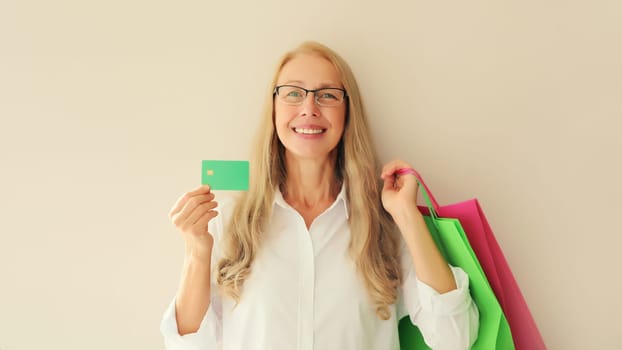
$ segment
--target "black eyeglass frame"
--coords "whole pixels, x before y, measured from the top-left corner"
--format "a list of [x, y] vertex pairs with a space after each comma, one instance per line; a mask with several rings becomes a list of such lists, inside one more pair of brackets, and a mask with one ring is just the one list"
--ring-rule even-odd
[[280, 85], [275, 87], [273, 91], [273, 96], [279, 95], [279, 89], [283, 87], [291, 87], [300, 89], [304, 91], [305, 91], [305, 95], [303, 99], [303, 101], [305, 100], [309, 93], [313, 93], [314, 99], [315, 102], [319, 104], [318, 99], [316, 92], [323, 90], [330, 89], [342, 91], [344, 94], [343, 98], [343, 102], [345, 102], [349, 97], [349, 96], [346, 90], [342, 88], [329, 87], [325, 87], [316, 89], [306, 89], [302, 87], [294, 85], [284, 84], [286, 85]]

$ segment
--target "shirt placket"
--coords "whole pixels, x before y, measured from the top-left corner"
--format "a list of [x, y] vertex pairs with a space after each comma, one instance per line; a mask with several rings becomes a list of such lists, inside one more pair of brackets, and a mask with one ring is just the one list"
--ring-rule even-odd
[[315, 278], [314, 255], [313, 246], [309, 231], [307, 230], [303, 219], [300, 217], [303, 229], [299, 231], [298, 246], [300, 269], [298, 288], [298, 350], [313, 350], [314, 346], [314, 300]]

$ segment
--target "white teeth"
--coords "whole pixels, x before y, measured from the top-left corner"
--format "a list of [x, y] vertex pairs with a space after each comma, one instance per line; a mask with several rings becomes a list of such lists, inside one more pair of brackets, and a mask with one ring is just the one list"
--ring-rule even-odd
[[305, 134], [319, 134], [325, 131], [322, 129], [314, 129], [300, 128], [296, 128], [294, 129], [296, 133]]

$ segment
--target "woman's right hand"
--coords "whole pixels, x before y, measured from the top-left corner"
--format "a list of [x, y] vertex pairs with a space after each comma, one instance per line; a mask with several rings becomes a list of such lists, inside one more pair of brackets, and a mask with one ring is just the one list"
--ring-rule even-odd
[[186, 258], [190, 257], [206, 263], [210, 262], [213, 243], [213, 237], [208, 231], [208, 224], [211, 219], [217, 216], [218, 212], [214, 210], [218, 204], [214, 200], [215, 196], [210, 190], [209, 185], [204, 185], [184, 194], [179, 198], [169, 213], [169, 217], [175, 226], [180, 232], [185, 240], [186, 250]]

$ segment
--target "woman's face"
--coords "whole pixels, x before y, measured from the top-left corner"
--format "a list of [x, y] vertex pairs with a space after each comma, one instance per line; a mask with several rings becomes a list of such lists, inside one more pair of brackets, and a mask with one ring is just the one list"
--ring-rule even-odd
[[[275, 97], [274, 109], [275, 113], [275, 125], [278, 136], [286, 151], [298, 158], [317, 159], [326, 158], [339, 142], [343, 134], [347, 100], [336, 106], [326, 107], [320, 106], [316, 103], [314, 93], [308, 93], [301, 105], [289, 105], [280, 100], [279, 96]], [[303, 54], [295, 57], [284, 65], [277, 80], [277, 86], [284, 85], [294, 85], [310, 90], [322, 88], [343, 88], [339, 74], [333, 65], [327, 60], [319, 56], [307, 54]]]

